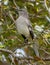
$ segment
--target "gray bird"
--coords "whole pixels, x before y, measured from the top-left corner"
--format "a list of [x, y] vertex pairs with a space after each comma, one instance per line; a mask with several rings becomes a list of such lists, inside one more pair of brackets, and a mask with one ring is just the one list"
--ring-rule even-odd
[[29, 39], [30, 35], [33, 40], [34, 36], [31, 23], [28, 17], [28, 13], [26, 9], [20, 9], [18, 10], [19, 16], [16, 21], [15, 23], [17, 28], [18, 33], [21, 34], [25, 41], [26, 42], [28, 42], [28, 37]]

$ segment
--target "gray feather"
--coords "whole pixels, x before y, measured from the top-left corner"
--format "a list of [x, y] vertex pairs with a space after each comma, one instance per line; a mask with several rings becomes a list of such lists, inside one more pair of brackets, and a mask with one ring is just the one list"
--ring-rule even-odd
[[32, 39], [33, 38], [33, 34], [32, 27], [30, 20], [28, 18], [28, 14], [27, 10], [23, 9], [22, 11], [17, 11], [19, 12], [19, 16], [15, 23], [16, 23], [16, 28], [17, 26], [18, 33], [24, 35], [25, 37], [29, 37], [31, 34]]

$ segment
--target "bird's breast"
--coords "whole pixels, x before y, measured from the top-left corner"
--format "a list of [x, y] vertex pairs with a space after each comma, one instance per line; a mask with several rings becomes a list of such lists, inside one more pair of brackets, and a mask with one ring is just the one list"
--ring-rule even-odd
[[27, 24], [26, 25], [26, 20], [22, 18], [18, 18], [17, 22], [16, 23], [17, 29], [19, 34], [22, 34], [26, 36], [27, 37], [29, 37], [30, 33], [29, 35], [29, 30]]

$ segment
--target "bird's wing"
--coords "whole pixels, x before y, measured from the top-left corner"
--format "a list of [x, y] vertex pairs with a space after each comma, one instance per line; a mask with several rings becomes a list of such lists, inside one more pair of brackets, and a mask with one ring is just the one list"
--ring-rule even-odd
[[28, 27], [30, 34], [30, 35], [33, 40], [34, 36], [32, 26], [30, 20], [27, 19], [26, 23]]
[[29, 19], [26, 19], [26, 25], [27, 23], [28, 27], [31, 27], [32, 29], [32, 27], [31, 23]]

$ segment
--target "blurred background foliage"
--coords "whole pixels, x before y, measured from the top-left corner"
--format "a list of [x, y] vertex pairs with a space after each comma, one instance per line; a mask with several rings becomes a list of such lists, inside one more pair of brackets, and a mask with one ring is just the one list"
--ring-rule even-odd
[[[14, 52], [15, 50], [19, 48], [20, 49], [24, 49], [24, 50], [23, 54], [25, 51], [26, 54], [33, 57], [34, 59], [37, 54], [35, 53], [34, 52], [33, 46], [34, 43], [38, 44], [37, 48], [38, 46], [38, 53], [40, 54], [40, 58], [50, 58], [50, 0], [0, 0], [0, 49], [6, 49], [10, 50]], [[23, 39], [21, 35], [19, 35], [16, 29], [16, 27], [13, 21], [9, 15], [9, 11], [11, 11], [11, 15], [12, 14], [14, 19], [17, 20], [18, 16], [18, 13], [16, 9], [18, 5], [20, 9], [21, 8], [22, 8], [26, 7], [28, 11], [29, 18], [33, 27], [33, 31], [35, 35], [35, 37], [36, 37], [38, 38], [34, 40], [33, 45], [32, 43], [32, 40], [29, 39], [29, 43], [30, 41], [31, 43], [30, 45], [27, 44], [23, 46], [24, 39]], [[13, 63], [11, 62], [6, 53], [2, 53], [0, 51], [0, 61], [4, 61], [2, 59], [2, 55], [4, 54], [5, 59], [6, 57], [6, 62], [11, 63], [9, 64]], [[32, 62], [30, 59], [30, 65], [43, 65], [43, 63], [37, 58], [39, 61], [33, 60]], [[27, 64], [23, 61], [21, 59], [21, 65], [25, 64], [25, 65], [29, 65], [29, 62], [27, 62]], [[46, 65], [50, 65], [50, 59], [49, 61], [45, 61]], [[20, 62], [19, 61], [15, 63], [18, 65], [20, 65]], [[45, 5], [46, 2], [47, 7]], [[5, 63], [1, 64], [2, 65]], [[48, 9], [46, 8], [48, 7]]]

